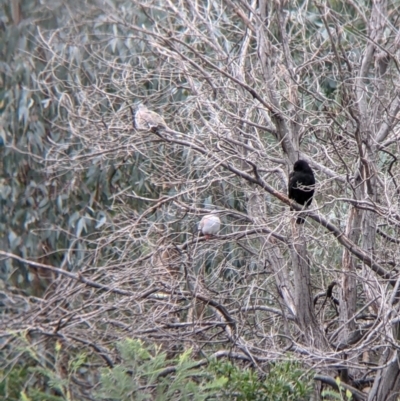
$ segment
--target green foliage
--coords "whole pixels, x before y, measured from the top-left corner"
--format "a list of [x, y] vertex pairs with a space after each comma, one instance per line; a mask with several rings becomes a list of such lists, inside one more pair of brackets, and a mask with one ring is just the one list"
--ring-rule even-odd
[[[11, 366], [6, 366], [0, 370], [0, 400], [15, 401], [71, 401], [75, 399], [71, 393], [70, 389], [72, 376], [79, 377], [81, 368], [87, 364], [87, 356], [83, 353], [77, 353], [75, 356], [72, 349], [62, 349], [61, 343], [57, 342], [55, 345], [55, 351], [54, 356], [44, 352], [43, 348], [39, 345], [33, 345], [22, 335], [18, 335], [15, 339], [19, 345], [15, 347], [19, 352], [13, 359]], [[65, 366], [65, 360], [68, 360], [68, 366]]]
[[328, 400], [349, 401], [353, 400], [352, 399], [352, 394], [349, 389], [345, 390], [344, 388], [341, 384], [341, 381], [339, 377], [336, 377], [336, 382], [338, 386], [339, 392], [328, 389], [327, 389], [322, 392], [322, 397], [325, 397], [322, 399]]
[[243, 369], [229, 362], [215, 362], [210, 365], [210, 369], [216, 373], [218, 377], [223, 377], [227, 378], [223, 393], [225, 398], [240, 401], [260, 400], [279, 401], [295, 401], [308, 400], [312, 390], [312, 374], [306, 374], [296, 362], [287, 361], [287, 362], [272, 363], [269, 371], [265, 378], [261, 380], [258, 374], [249, 368]]
[[[8, 372], [0, 370], [0, 399], [10, 401], [63, 401], [69, 399], [65, 396], [61, 396], [54, 394], [62, 388], [60, 379], [49, 369], [25, 365], [25, 363], [35, 363], [25, 356], [25, 360], [20, 359], [20, 363], [17, 364]], [[43, 385], [46, 390], [42, 390]]]
[[[196, 401], [221, 399], [226, 400], [249, 401], [265, 400], [276, 401], [295, 401], [308, 400], [312, 389], [312, 374], [306, 374], [296, 362], [288, 362], [272, 363], [266, 378], [260, 379], [259, 374], [250, 368], [244, 368], [228, 361], [219, 361], [213, 360], [208, 364], [200, 363], [191, 357], [191, 350], [187, 350], [172, 360], [167, 358], [167, 354], [155, 346], [149, 347], [139, 340], [126, 339], [116, 345], [121, 361], [111, 369], [102, 368], [95, 397], [99, 400], [137, 401], [192, 400]], [[38, 350], [30, 345], [19, 356], [15, 365], [9, 370], [0, 370], [0, 399], [15, 401], [25, 400], [34, 401], [54, 401], [75, 400], [74, 395], [70, 393], [71, 379], [88, 362], [85, 354], [69, 355], [68, 367], [64, 365], [66, 373], [61, 376], [57, 367], [64, 359], [60, 344], [56, 342], [54, 363], [50, 364], [48, 359], [45, 364]]]
[[15, 366], [11, 371], [7, 373], [1, 370], [0, 371], [0, 399], [17, 400], [19, 399], [19, 393], [24, 384], [27, 380], [28, 374], [28, 366]]
[[121, 356], [121, 363], [113, 368], [103, 370], [100, 381], [101, 384], [96, 396], [102, 399], [127, 401], [134, 400], [212, 400], [221, 399], [243, 401], [251, 400], [294, 401], [308, 400], [312, 389], [312, 378], [310, 374], [305, 374], [298, 364], [290, 362], [272, 364], [270, 371], [264, 380], [260, 380], [258, 374], [250, 368], [243, 369], [230, 362], [213, 361], [207, 367], [199, 368], [199, 363], [190, 358], [190, 350], [185, 352], [172, 361], [166, 359], [166, 354], [157, 348], [151, 351], [140, 341], [128, 339], [118, 344], [118, 349]]
[[166, 353], [160, 352], [160, 348], [155, 348], [152, 352], [143, 345], [142, 341], [127, 339], [117, 345], [121, 356], [122, 362], [112, 369], [103, 369], [100, 380], [101, 385], [96, 397], [102, 399], [128, 401], [155, 400], [159, 401], [166, 400], [204, 400], [209, 399], [225, 384], [225, 380], [214, 376], [204, 369], [196, 368], [197, 363], [190, 358], [190, 350], [185, 352], [172, 361], [166, 359]]

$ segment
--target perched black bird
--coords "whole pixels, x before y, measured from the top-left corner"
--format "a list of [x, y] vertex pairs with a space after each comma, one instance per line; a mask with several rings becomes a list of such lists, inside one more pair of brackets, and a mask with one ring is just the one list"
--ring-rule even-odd
[[[293, 170], [289, 176], [288, 190], [288, 194], [289, 198], [294, 200], [301, 205], [307, 207], [311, 204], [314, 193], [315, 179], [314, 175], [312, 170], [306, 161], [302, 160], [299, 160], [294, 163]], [[298, 217], [296, 221], [297, 224], [303, 224], [305, 220], [301, 217]]]

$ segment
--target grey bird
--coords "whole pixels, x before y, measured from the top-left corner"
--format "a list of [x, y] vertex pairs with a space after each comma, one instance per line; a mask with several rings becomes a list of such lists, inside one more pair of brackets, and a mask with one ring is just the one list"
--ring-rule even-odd
[[212, 236], [218, 233], [219, 229], [220, 231], [221, 222], [218, 216], [214, 214], [210, 214], [203, 216], [203, 217], [199, 223], [199, 229], [205, 237], [207, 239], [208, 239]]
[[156, 129], [163, 128], [167, 128], [167, 125], [164, 120], [162, 116], [161, 116], [155, 112], [150, 110], [145, 106], [143, 104], [139, 104], [134, 114], [134, 122], [136, 130], [141, 130], [150, 131]]

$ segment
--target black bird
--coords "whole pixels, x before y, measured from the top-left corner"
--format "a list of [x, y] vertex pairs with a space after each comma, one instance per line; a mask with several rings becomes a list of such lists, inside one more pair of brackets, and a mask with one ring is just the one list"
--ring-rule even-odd
[[[305, 160], [299, 160], [294, 163], [293, 170], [289, 176], [288, 190], [288, 194], [289, 198], [295, 200], [299, 204], [307, 207], [311, 204], [314, 193], [315, 179], [313, 172], [309, 165]], [[298, 217], [296, 221], [297, 224], [303, 224], [305, 220], [301, 217]]]

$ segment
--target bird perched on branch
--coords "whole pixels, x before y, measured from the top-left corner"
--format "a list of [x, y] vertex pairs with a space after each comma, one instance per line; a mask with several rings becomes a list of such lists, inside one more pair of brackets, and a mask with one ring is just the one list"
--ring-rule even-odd
[[134, 113], [134, 125], [137, 130], [144, 130], [148, 131], [155, 130], [161, 128], [167, 128], [167, 125], [164, 120], [162, 116], [161, 116], [155, 112], [150, 110], [145, 106], [143, 104], [139, 104]]
[[[299, 204], [308, 207], [311, 203], [313, 198], [315, 185], [315, 178], [312, 170], [307, 162], [303, 160], [299, 160], [294, 163], [293, 170], [289, 176], [288, 190], [288, 194], [289, 198], [295, 200]], [[303, 224], [305, 220], [301, 217], [298, 217], [296, 221], [297, 224]]]
[[220, 231], [221, 222], [219, 218], [216, 214], [212, 213], [204, 216], [203, 217], [199, 223], [199, 229], [205, 237], [207, 239], [208, 239], [218, 233], [219, 229]]

